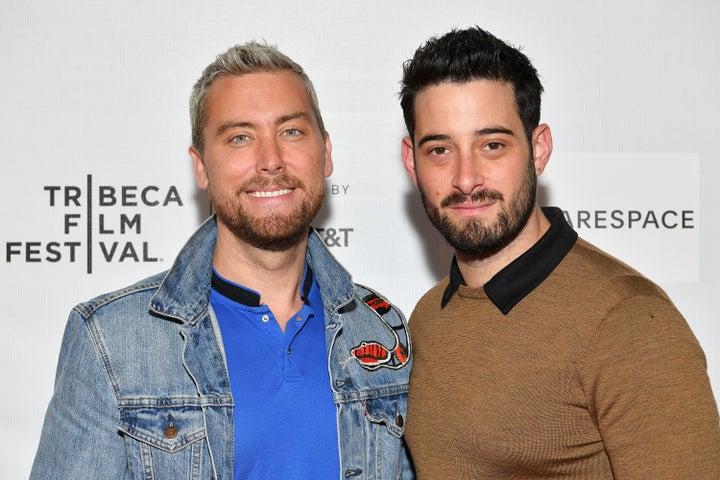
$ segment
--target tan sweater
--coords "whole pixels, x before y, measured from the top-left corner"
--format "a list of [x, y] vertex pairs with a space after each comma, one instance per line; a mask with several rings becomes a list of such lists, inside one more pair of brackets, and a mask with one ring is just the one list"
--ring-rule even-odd
[[447, 277], [421, 299], [410, 319], [415, 364], [411, 378], [406, 437], [419, 479], [599, 479], [687, 480], [720, 479], [720, 430], [717, 407], [709, 385], [704, 354], [681, 314], [659, 288], [633, 270], [580, 239], [550, 275], [504, 316], [482, 290], [461, 286], [443, 309], [440, 301], [448, 282]]

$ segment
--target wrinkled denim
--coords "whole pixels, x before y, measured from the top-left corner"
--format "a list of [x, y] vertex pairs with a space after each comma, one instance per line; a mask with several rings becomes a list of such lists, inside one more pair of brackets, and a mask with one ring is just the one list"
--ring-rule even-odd
[[[64, 335], [56, 376], [55, 391], [48, 410], [30, 479], [200, 479], [231, 480], [233, 469], [234, 410], [222, 340], [209, 302], [212, 259], [217, 230], [215, 218], [211, 218], [191, 237], [168, 272], [78, 305], [71, 312]], [[402, 441], [411, 359], [363, 366], [356, 354], [359, 347], [375, 341], [391, 350], [399, 342], [409, 356], [411, 348], [403, 315], [394, 308], [383, 315], [360, 299], [373, 292], [353, 283], [349, 275], [328, 252], [321, 239], [311, 231], [307, 257], [321, 290], [325, 312], [328, 367], [337, 413], [341, 471], [340, 478], [376, 480], [413, 477]]]

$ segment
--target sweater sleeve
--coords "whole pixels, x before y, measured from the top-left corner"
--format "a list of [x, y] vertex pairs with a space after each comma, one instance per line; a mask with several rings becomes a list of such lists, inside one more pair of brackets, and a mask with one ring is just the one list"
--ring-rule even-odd
[[720, 479], [720, 428], [717, 408], [706, 371], [706, 361], [700, 346], [683, 317], [666, 297], [658, 294], [641, 294], [625, 299], [608, 312], [599, 326], [594, 346], [590, 349], [585, 367], [585, 387], [592, 416], [598, 427], [617, 480], [644, 479], [703, 480]]

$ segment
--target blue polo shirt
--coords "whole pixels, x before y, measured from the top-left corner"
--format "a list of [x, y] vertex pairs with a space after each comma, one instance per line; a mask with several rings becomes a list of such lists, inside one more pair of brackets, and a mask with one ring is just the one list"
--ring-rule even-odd
[[307, 265], [300, 290], [304, 306], [288, 320], [284, 333], [269, 308], [262, 304], [259, 293], [233, 283], [213, 272], [210, 303], [219, 323], [226, 355], [234, 404], [235, 461], [234, 466], [234, 479], [338, 479], [340, 470], [337, 433], [336, 410], [330, 386], [325, 339], [324, 313], [319, 288], [310, 269]]

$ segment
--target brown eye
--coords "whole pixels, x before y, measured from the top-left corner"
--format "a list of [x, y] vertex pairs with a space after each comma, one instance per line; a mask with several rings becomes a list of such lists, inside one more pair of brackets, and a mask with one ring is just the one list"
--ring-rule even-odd
[[449, 152], [449, 150], [445, 147], [437, 146], [439, 147], [434, 147], [428, 152], [433, 155], [441, 155], [445, 154]]

